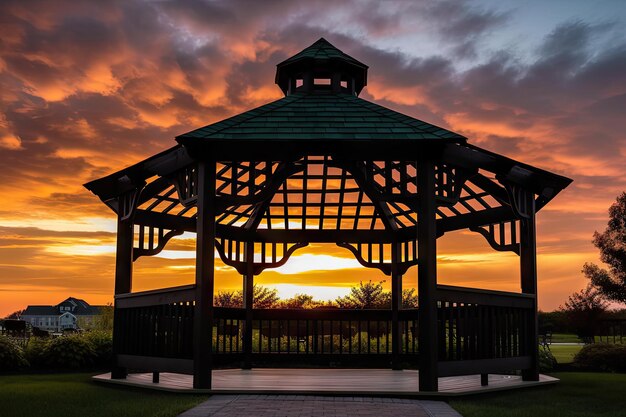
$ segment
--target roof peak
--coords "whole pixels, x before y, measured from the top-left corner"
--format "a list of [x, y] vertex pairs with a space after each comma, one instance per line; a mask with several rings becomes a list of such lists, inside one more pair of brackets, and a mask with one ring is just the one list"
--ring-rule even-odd
[[276, 82], [286, 95], [293, 94], [296, 90], [309, 92], [319, 89], [331, 89], [336, 92], [342, 91], [358, 95], [367, 83], [367, 74], [368, 66], [340, 50], [322, 36], [317, 41], [291, 57], [277, 64]]

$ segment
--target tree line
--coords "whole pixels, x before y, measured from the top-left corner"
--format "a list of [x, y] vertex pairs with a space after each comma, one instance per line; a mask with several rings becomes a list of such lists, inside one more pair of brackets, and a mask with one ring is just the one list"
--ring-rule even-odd
[[609, 209], [609, 220], [606, 228], [602, 233], [595, 231], [592, 242], [599, 251], [601, 262], [607, 266], [602, 267], [592, 263], [584, 263], [582, 272], [588, 280], [587, 286], [583, 289], [570, 295], [563, 305], [556, 311], [552, 313], [543, 313], [543, 324], [546, 328], [551, 327], [561, 327], [558, 331], [565, 331], [561, 326], [565, 326], [585, 340], [592, 340], [600, 319], [626, 319], [626, 310], [620, 310], [608, 311], [610, 304], [615, 303], [622, 304], [626, 303], [626, 191], [617, 196], [616, 202]]
[[[350, 292], [345, 296], [339, 297], [334, 300], [324, 301], [314, 300], [313, 296], [303, 293], [287, 299], [280, 299], [277, 290], [258, 285], [253, 286], [253, 308], [258, 309], [284, 308], [299, 309], [326, 308], [361, 309], [390, 309], [392, 300], [391, 291], [385, 291], [383, 285], [385, 281], [375, 282], [371, 281], [361, 282], [357, 285], [350, 288]], [[214, 300], [214, 305], [220, 307], [228, 307], [243, 308], [243, 291], [226, 291], [218, 292]], [[417, 308], [418, 298], [415, 288], [402, 290], [402, 308]]]

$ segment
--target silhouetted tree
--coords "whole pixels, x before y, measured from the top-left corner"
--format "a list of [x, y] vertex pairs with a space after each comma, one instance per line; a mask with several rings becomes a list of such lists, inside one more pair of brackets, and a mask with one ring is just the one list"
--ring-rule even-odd
[[20, 319], [20, 318], [25, 310], [23, 309], [19, 310], [18, 310], [6, 316], [5, 319]]
[[409, 289], [403, 289], [402, 292], [402, 308], [417, 308], [418, 306], [418, 295], [413, 287]]
[[114, 309], [112, 304], [108, 303], [107, 305], [100, 307], [99, 312], [94, 321], [94, 329], [108, 332], [112, 332], [113, 328]]
[[593, 286], [597, 288], [600, 293], [609, 300], [622, 303], [626, 303], [626, 192], [618, 196], [616, 202], [609, 208], [609, 221], [606, 230], [602, 233], [595, 232], [593, 243], [600, 251], [600, 258], [602, 262], [608, 265], [608, 270], [600, 267], [592, 263], [586, 263], [583, 268], [583, 272], [590, 280]]
[[[253, 307], [259, 309], [265, 309], [277, 307], [280, 300], [276, 289], [272, 289], [258, 285], [254, 285], [253, 290]], [[214, 299], [214, 305], [220, 307], [236, 307], [240, 308], [243, 307], [243, 291], [240, 290], [235, 292], [218, 292]]]
[[313, 296], [306, 294], [296, 294], [295, 296], [289, 299], [283, 300], [279, 303], [281, 308], [286, 308], [299, 309], [312, 308], [316, 307], [320, 303], [313, 300]]
[[237, 292], [233, 291], [219, 291], [215, 296], [214, 301], [214, 305], [218, 307], [234, 307], [241, 308], [243, 305], [242, 299], [242, 295], [241, 291]]
[[365, 284], [361, 281], [358, 286], [351, 287], [349, 295], [337, 298], [336, 301], [340, 308], [369, 309], [387, 308], [390, 303], [390, 293], [384, 291], [382, 285], [385, 281], [374, 283], [371, 280]]
[[560, 306], [559, 310], [563, 311], [579, 337], [586, 342], [593, 342], [594, 331], [597, 326], [598, 319], [600, 319], [608, 307], [608, 303], [594, 286], [588, 285], [586, 288], [569, 296], [564, 306]]

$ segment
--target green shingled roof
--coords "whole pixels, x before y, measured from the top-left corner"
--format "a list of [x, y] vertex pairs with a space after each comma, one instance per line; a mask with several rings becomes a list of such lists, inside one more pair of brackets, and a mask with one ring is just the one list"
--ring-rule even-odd
[[340, 59], [353, 64], [367, 68], [367, 65], [364, 64], [338, 49], [323, 38], [320, 39], [307, 48], [277, 65], [279, 67], [303, 59], [310, 58], [320, 60]]
[[312, 93], [295, 93], [273, 102], [216, 123], [200, 128], [179, 136], [177, 138], [189, 138], [259, 140], [329, 140], [354, 139], [377, 140], [395, 139], [422, 140], [442, 139], [465, 141], [466, 137], [394, 111], [349, 94], [316, 91]]

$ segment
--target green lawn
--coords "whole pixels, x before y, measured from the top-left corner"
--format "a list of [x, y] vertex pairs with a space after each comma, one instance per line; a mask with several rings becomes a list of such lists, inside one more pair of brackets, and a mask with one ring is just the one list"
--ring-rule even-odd
[[0, 376], [0, 415], [4, 417], [75, 417], [86, 417], [147, 416], [173, 417], [205, 400], [207, 396], [173, 394], [108, 386], [91, 382], [91, 374], [70, 374], [4, 375]]
[[[65, 417], [104, 416], [108, 417], [123, 416], [174, 416], [204, 400], [208, 396], [174, 394], [132, 389], [125, 387], [115, 387], [93, 383], [90, 379], [91, 374], [8, 375], [0, 376], [0, 415], [4, 417], [50, 417], [61, 416]], [[554, 386], [527, 389], [496, 393], [485, 396], [454, 400], [449, 403], [466, 417], [527, 417], [548, 416], [552, 417], [623, 416], [626, 409], [626, 375], [601, 373], [554, 373], [562, 381]]]
[[582, 346], [580, 345], [554, 345], [554, 344], [550, 346], [550, 350], [559, 364], [567, 364], [572, 363], [575, 355], [581, 350]]
[[487, 396], [455, 400], [449, 403], [465, 417], [536, 417], [540, 416], [561, 417], [587, 417], [592, 416], [615, 417], [624, 417], [626, 408], [626, 374], [590, 373], [555, 373], [554, 376], [562, 380], [559, 384], [549, 387], [540, 387], [501, 393], [491, 394]]
[[578, 336], [574, 334], [554, 333], [551, 338], [552, 343], [580, 343], [581, 341], [578, 337]]

